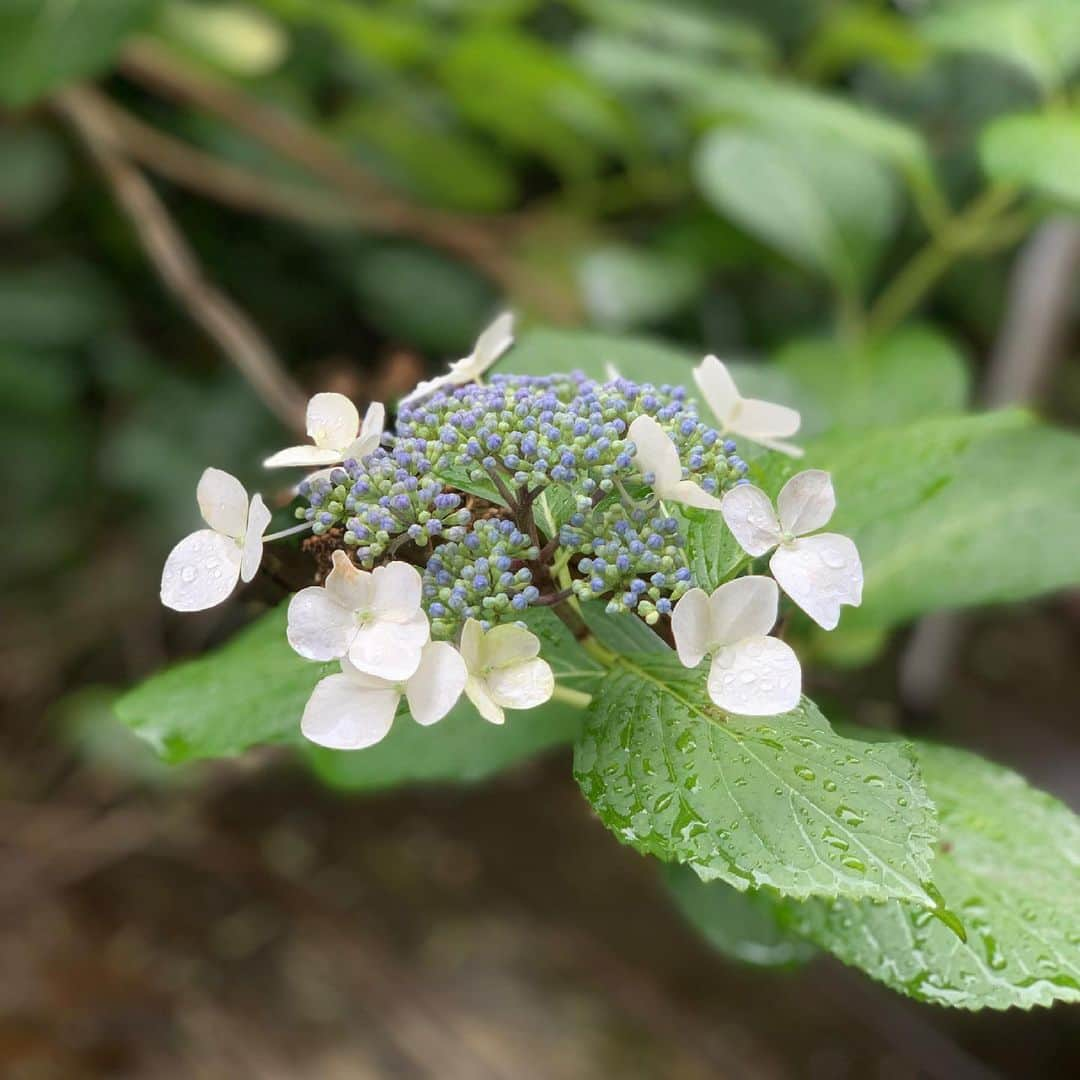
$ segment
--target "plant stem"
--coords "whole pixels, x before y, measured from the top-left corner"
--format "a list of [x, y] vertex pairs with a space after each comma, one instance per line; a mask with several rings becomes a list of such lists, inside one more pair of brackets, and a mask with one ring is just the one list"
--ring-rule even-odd
[[903, 321], [917, 306], [930, 289], [955, 261], [977, 249], [994, 235], [1016, 193], [1012, 187], [996, 186], [988, 189], [963, 212], [940, 228], [925, 247], [917, 253], [884, 290], [871, 310], [867, 323], [870, 336], [881, 336]]
[[592, 700], [593, 695], [556, 684], [553, 691], [551, 700], [560, 701], [575, 708], [582, 709], [586, 708]]

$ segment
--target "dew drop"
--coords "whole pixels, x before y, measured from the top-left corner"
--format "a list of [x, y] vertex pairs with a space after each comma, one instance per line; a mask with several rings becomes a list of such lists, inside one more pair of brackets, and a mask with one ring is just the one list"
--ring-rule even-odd
[[799, 765], [794, 767], [794, 771], [797, 776], [806, 781], [810, 782], [816, 779], [816, 774], [808, 767], [804, 765]]

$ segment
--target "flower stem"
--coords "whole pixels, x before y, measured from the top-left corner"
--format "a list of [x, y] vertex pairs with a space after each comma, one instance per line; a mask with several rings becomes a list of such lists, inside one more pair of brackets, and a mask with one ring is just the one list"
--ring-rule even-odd
[[275, 533], [263, 536], [263, 543], [272, 542], [293, 535], [311, 528], [313, 523], [311, 522], [303, 522], [303, 523]]
[[560, 701], [575, 708], [582, 709], [586, 708], [592, 700], [593, 695], [556, 684], [552, 694], [552, 700]]

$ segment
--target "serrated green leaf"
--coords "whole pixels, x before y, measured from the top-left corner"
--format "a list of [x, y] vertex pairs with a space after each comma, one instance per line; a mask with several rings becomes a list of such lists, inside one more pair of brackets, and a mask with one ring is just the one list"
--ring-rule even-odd
[[233, 756], [259, 743], [300, 742], [299, 724], [303, 709], [317, 681], [333, 667], [304, 660], [289, 647], [285, 636], [287, 606], [286, 602], [252, 623], [221, 648], [202, 657], [169, 667], [122, 696], [115, 705], [120, 719], [148, 741], [160, 757], [174, 764], [198, 759]]
[[6, 0], [0, 9], [0, 103], [13, 107], [25, 107], [52, 90], [74, 81], [95, 75], [106, 68], [129, 34], [147, 23], [159, 0], [68, 0], [58, 3], [41, 0]]
[[993, 122], [980, 134], [979, 151], [984, 170], [996, 182], [1024, 187], [1080, 210], [1080, 111], [1062, 112], [1004, 116]]
[[879, 904], [843, 900], [781, 905], [783, 923], [895, 990], [920, 1000], [969, 1009], [1045, 1006], [1057, 1001], [1080, 1001], [1080, 819], [1056, 799], [1035, 789], [1011, 771], [966, 752], [920, 743], [916, 748], [926, 784], [937, 805], [941, 831], [933, 877], [951, 908], [968, 928], [966, 945], [923, 910], [898, 902]]
[[705, 671], [686, 671], [673, 656], [643, 655], [623, 659], [598, 688], [575, 753], [575, 775], [589, 801], [616, 836], [642, 853], [690, 865], [703, 879], [720, 879], [740, 889], [768, 886], [790, 897], [839, 896], [909, 899], [920, 905], [938, 906], [925, 886], [930, 876], [931, 845], [936, 833], [933, 809], [908, 748], [894, 745], [872, 746], [837, 736], [811, 701], [805, 699], [795, 711], [765, 720], [727, 715], [710, 703], [704, 688]]
[[721, 127], [710, 132], [700, 144], [695, 161], [695, 173], [700, 190], [711, 205], [759, 239], [809, 270], [822, 273], [847, 290], [855, 290], [873, 268], [883, 245], [894, 228], [899, 207], [894, 187], [886, 170], [869, 154], [839, 143], [829, 144], [812, 137]]
[[756, 890], [739, 891], [720, 881], [704, 882], [688, 868], [673, 864], [662, 866], [661, 877], [675, 905], [687, 921], [721, 954], [744, 963], [762, 967], [792, 967], [806, 962], [817, 952], [816, 948], [805, 939], [780, 925], [775, 900]]
[[1080, 546], [1064, 539], [1080, 535], [1080, 436], [1036, 423], [1028, 414], [1015, 411], [932, 420], [888, 430], [836, 433], [808, 444], [806, 457], [796, 465], [772, 460], [769, 487], [775, 491], [786, 476], [801, 468], [816, 467], [831, 471], [839, 505], [828, 529], [851, 536], [859, 548], [866, 574], [862, 607], [845, 611], [844, 624], [863, 627], [892, 625], [933, 610], [1023, 599], [1080, 582]]

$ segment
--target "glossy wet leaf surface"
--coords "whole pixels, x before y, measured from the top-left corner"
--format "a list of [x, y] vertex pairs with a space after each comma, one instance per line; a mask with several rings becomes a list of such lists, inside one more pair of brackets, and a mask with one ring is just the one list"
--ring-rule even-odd
[[967, 926], [966, 944], [924, 910], [898, 902], [879, 904], [842, 900], [782, 906], [782, 922], [890, 987], [920, 1000], [966, 1008], [1028, 1008], [1060, 1001], [1080, 1001], [1080, 819], [1056, 799], [1033, 788], [1009, 770], [963, 751], [918, 743], [917, 751], [926, 784], [938, 807], [941, 831], [933, 877], [950, 907]]
[[908, 748], [900, 745], [871, 746], [838, 736], [808, 698], [795, 711], [768, 719], [735, 717], [722, 712], [710, 703], [704, 688], [705, 669], [690, 673], [673, 656], [634, 655], [601, 683], [575, 754], [575, 774], [587, 798], [616, 837], [645, 854], [688, 864], [704, 879], [720, 879], [740, 889], [768, 886], [788, 896], [902, 897], [923, 904], [933, 904], [923, 885], [930, 877], [931, 844], [936, 833], [933, 809]]

